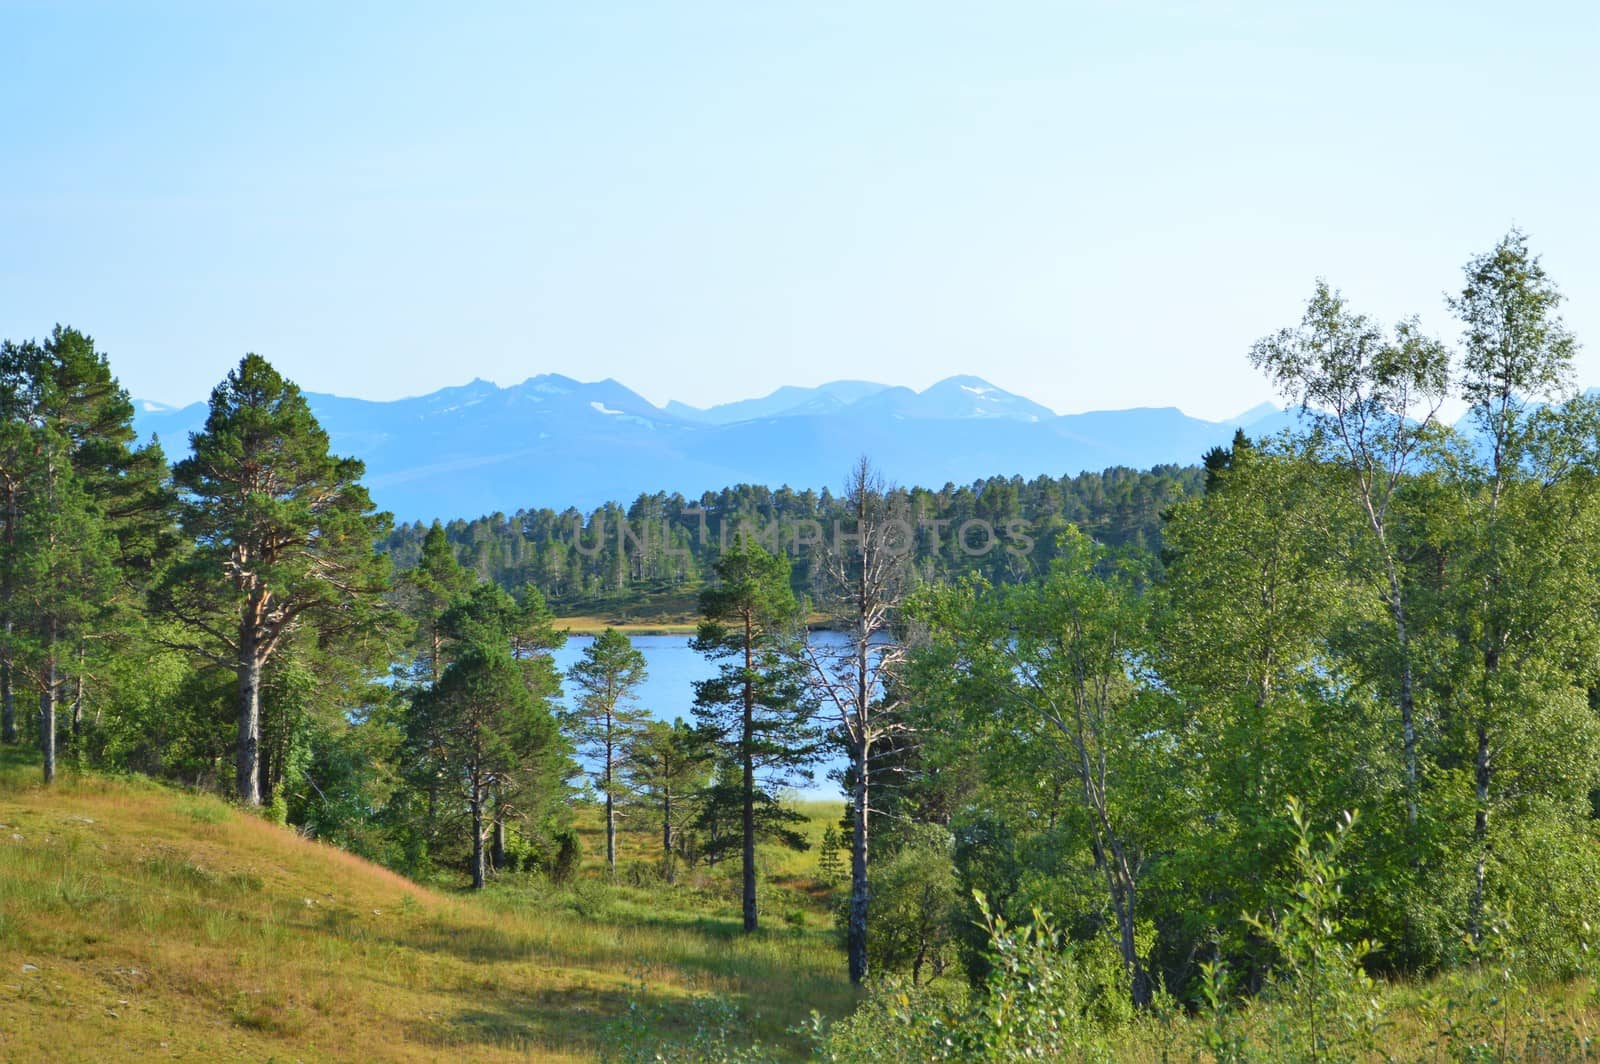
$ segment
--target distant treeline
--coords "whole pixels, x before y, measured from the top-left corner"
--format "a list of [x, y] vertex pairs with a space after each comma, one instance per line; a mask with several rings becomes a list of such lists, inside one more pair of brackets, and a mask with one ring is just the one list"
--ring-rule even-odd
[[[507, 590], [533, 586], [558, 610], [627, 603], [654, 592], [695, 589], [728, 544], [743, 537], [790, 556], [796, 590], [810, 586], [816, 549], [853, 533], [849, 516], [833, 492], [743, 484], [694, 497], [662, 492], [641, 495], [626, 509], [614, 503], [592, 511], [531, 509], [445, 523], [444, 530], [461, 564]], [[1147, 471], [1118, 467], [1056, 478], [991, 477], [968, 484], [893, 489], [907, 505], [906, 543], [919, 579], [933, 583], [976, 572], [995, 583], [1024, 582], [1048, 571], [1061, 531], [1073, 526], [1107, 547], [1136, 546], [1158, 557], [1163, 513], [1174, 503], [1199, 493], [1205, 475], [1197, 466], [1161, 465]], [[397, 527], [380, 545], [401, 571], [417, 565], [428, 526], [410, 522]]]

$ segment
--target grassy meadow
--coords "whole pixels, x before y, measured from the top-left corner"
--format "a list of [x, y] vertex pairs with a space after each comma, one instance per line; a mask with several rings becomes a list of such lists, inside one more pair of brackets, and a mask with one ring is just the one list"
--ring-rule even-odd
[[[49, 792], [34, 783], [37, 763], [9, 747], [0, 756], [0, 1059], [379, 1060], [590, 1060], [614, 1045], [628, 1012], [652, 1017], [654, 1035], [690, 1037], [698, 999], [712, 993], [738, 1007], [740, 1031], [799, 1059], [806, 1043], [787, 1031], [815, 1009], [837, 1017], [854, 1004], [814, 872], [814, 855], [767, 854], [767, 926], [750, 938], [740, 932], [733, 878], [700, 870], [669, 890], [643, 877], [653, 834], [627, 831], [617, 885], [602, 882], [597, 865], [598, 821], [585, 821], [585, 874], [562, 888], [513, 877], [478, 896], [424, 886], [210, 798], [143, 781], [67, 772]], [[806, 807], [816, 837], [839, 807], [816, 802]]]
[[[586, 856], [582, 875], [561, 887], [511, 875], [475, 897], [450, 884], [421, 885], [215, 799], [143, 780], [67, 772], [50, 791], [36, 784], [37, 763], [29, 753], [0, 749], [0, 1060], [499, 1061], [604, 1059], [644, 1045], [664, 1050], [711, 1036], [762, 1047], [760, 1059], [806, 1060], [811, 1042], [793, 1030], [815, 1010], [831, 1020], [847, 1015], [859, 999], [847, 984], [815, 852], [762, 851], [763, 930], [751, 937], [740, 932], [734, 863], [686, 871], [670, 888], [653, 876], [655, 834], [636, 824], [621, 833], [617, 882], [600, 874], [601, 823], [590, 808], [579, 818]], [[1306, 1059], [1397, 1061], [1590, 1061], [1600, 1024], [1600, 998], [1593, 979], [1532, 986], [1492, 970], [1375, 988], [1357, 1039]], [[1291, 1059], [1261, 1047], [1300, 1045], [1294, 1008], [1257, 1005], [1223, 1017], [1163, 1010], [1096, 1035], [1082, 1059], [1141, 1062]], [[915, 1020], [916, 997], [900, 1020], [892, 993], [832, 1048], [843, 1059], [911, 1060], [901, 1025]], [[841, 811], [838, 802], [800, 802], [813, 843]], [[935, 999], [959, 990], [950, 975]]]

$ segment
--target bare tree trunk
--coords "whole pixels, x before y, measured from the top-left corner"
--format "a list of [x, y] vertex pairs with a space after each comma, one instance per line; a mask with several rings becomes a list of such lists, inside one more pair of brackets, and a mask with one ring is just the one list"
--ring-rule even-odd
[[[0, 662], [0, 742], [13, 745], [19, 741], [16, 723], [14, 676], [8, 650]], [[7, 493], [7, 512], [5, 544], [8, 549], [13, 545], [18, 514], [17, 488], [13, 486]], [[15, 622], [8, 616], [4, 621], [5, 645], [9, 648]], [[5, 602], [10, 603], [13, 590], [12, 580], [8, 577], [0, 590]]]
[[473, 890], [481, 890], [486, 886], [484, 811], [484, 798], [483, 787], [479, 784], [473, 783], [470, 805], [471, 811], [473, 842], [471, 872]]
[[40, 711], [40, 743], [43, 756], [43, 779], [46, 784], [52, 783], [56, 773], [56, 714], [57, 680], [55, 659], [52, 654], [46, 661], [41, 672]]
[[273, 779], [273, 743], [264, 738], [258, 745], [258, 785], [261, 805], [270, 806], [273, 801], [275, 790]]
[[429, 775], [427, 790], [426, 821], [428, 834], [431, 838], [437, 829], [437, 817], [439, 782], [439, 773], [435, 771]]
[[851, 751], [851, 758], [857, 771], [852, 806], [851, 883], [847, 929], [847, 955], [849, 978], [853, 985], [861, 985], [868, 975], [867, 937], [869, 899], [868, 869], [869, 779], [868, 751], [863, 743]]
[[72, 706], [71, 725], [71, 736], [73, 748], [76, 749], [81, 738], [83, 727], [83, 708], [85, 681], [83, 676], [84, 662], [84, 651], [80, 646], [78, 666], [78, 672], [74, 679], [74, 694]]
[[505, 868], [507, 863], [506, 848], [507, 832], [505, 818], [497, 788], [492, 830], [492, 847], [490, 857], [490, 870], [498, 872]]
[[742, 888], [743, 928], [746, 933], [755, 931], [758, 925], [755, 845], [754, 784], [753, 762], [747, 739], [742, 760]]
[[260, 691], [262, 667], [256, 651], [254, 633], [241, 632], [238, 671], [238, 734], [236, 758], [236, 786], [239, 800], [243, 805], [259, 807], [262, 801], [260, 781], [260, 750], [261, 732]]
[[[606, 762], [604, 772], [606, 828], [606, 852], [608, 873], [614, 878], [616, 871], [616, 818], [613, 791], [613, 766], [614, 754], [608, 737], [605, 753]], [[610, 726], [609, 720], [606, 727], [609, 734]]]
[[[9, 659], [0, 663], [0, 742], [7, 744], [14, 744], [18, 742], [15, 709], [15, 698], [13, 674]], [[8, 636], [11, 628], [11, 622], [7, 621], [5, 626]]]
[[755, 844], [755, 790], [753, 744], [754, 691], [751, 678], [753, 666], [751, 618], [747, 612], [744, 621], [745, 630], [744, 639], [745, 678], [743, 685], [742, 729], [741, 742], [742, 792], [742, 880], [743, 928], [746, 933], [755, 931], [758, 925]]
[[671, 884], [675, 882], [675, 866], [673, 848], [674, 843], [672, 823], [672, 795], [670, 785], [663, 787], [663, 811], [662, 834], [663, 856], [663, 873], [666, 883]]
[[1114, 843], [1114, 852], [1118, 866], [1115, 876], [1118, 881], [1114, 894], [1115, 908], [1119, 926], [1119, 949], [1130, 980], [1131, 999], [1134, 1006], [1141, 1010], [1151, 1005], [1152, 995], [1148, 974], [1138, 956], [1136, 936], [1136, 891], [1119, 846]]
[[1481, 723], [1477, 730], [1477, 744], [1475, 760], [1475, 789], [1477, 805], [1474, 828], [1475, 859], [1469, 928], [1474, 942], [1481, 941], [1486, 884], [1489, 814], [1489, 797], [1492, 774], [1491, 751], [1487, 727]]
[[[1136, 934], [1137, 924], [1137, 891], [1135, 875], [1121, 840], [1113, 827], [1104, 797], [1103, 776], [1098, 782], [1086, 775], [1084, 781], [1085, 798], [1095, 818], [1097, 827], [1093, 841], [1094, 862], [1105, 878], [1110, 902], [1117, 922], [1119, 953], [1129, 978], [1130, 1000], [1136, 1008], [1142, 1009], [1150, 1006], [1153, 996], [1149, 977], [1138, 955]], [[1082, 771], [1091, 771], [1086, 746], [1079, 745]]]
[[[1401, 669], [1399, 700], [1401, 718], [1404, 762], [1407, 786], [1407, 824], [1409, 829], [1415, 829], [1418, 817], [1418, 773], [1416, 745], [1414, 677], [1404, 600], [1395, 563], [1390, 558], [1388, 577], [1390, 588], [1390, 610], [1395, 629]], [[1387, 544], [1380, 531], [1380, 541], [1387, 552]]]

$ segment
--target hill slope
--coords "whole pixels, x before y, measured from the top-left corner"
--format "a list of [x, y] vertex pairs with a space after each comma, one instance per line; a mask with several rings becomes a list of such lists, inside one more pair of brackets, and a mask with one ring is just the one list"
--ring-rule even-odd
[[692, 995], [713, 990], [742, 1003], [752, 1032], [774, 1041], [818, 1004], [837, 1014], [850, 1003], [838, 953], [822, 928], [766, 930], [749, 940], [740, 935], [731, 907], [663, 912], [646, 891], [536, 888], [475, 898], [432, 892], [376, 866], [205, 798], [140, 781], [69, 777], [48, 791], [30, 784], [36, 767], [12, 749], [0, 758], [0, 1059], [377, 1060], [577, 1060], [595, 1057], [630, 1004], [687, 1016]]

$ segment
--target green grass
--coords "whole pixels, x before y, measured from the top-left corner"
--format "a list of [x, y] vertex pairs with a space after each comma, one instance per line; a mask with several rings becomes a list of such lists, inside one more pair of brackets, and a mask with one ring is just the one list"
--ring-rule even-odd
[[[780, 1058], [803, 1059], [808, 1046], [789, 1030], [815, 1010], [839, 1018], [855, 1005], [816, 870], [816, 852], [761, 851], [764, 927], [749, 937], [740, 931], [734, 862], [715, 870], [693, 869], [671, 888], [649, 879], [656, 835], [638, 823], [621, 836], [623, 869], [636, 869], [642, 886], [607, 882], [598, 863], [599, 818], [586, 808], [579, 819], [589, 856], [578, 880], [560, 888], [530, 880], [501, 881], [479, 896], [426, 887], [207, 797], [142, 781], [68, 772], [48, 791], [37, 784], [37, 759], [14, 748], [0, 748], [0, 1061], [188, 1058], [194, 1060], [590, 1060], [643, 1023], [647, 1039], [690, 1040], [705, 1016], [725, 1016], [700, 1004], [714, 997], [739, 1009], [728, 1029], [736, 1040], [773, 1046]], [[1464, 1059], [1496, 1039], [1527, 1047], [1536, 1039], [1592, 1037], [1600, 1028], [1600, 991], [1592, 979], [1506, 990], [1489, 971], [1482, 991], [1471, 991], [1467, 974], [1381, 990], [1389, 1015], [1379, 1041], [1392, 1060]], [[1204, 1019], [1180, 1014], [1113, 1036], [1116, 1060], [1157, 1061], [1186, 1045], [1206, 1060]], [[1242, 1010], [1238, 1029], [1267, 1044], [1283, 1013], [1269, 1005]], [[841, 812], [837, 802], [799, 802], [813, 841]], [[886, 1027], [867, 1059], [893, 1060], [904, 1033]], [[1454, 1007], [1448, 1047], [1436, 1012]], [[1523, 1059], [1571, 1059], [1564, 1051], [1533, 1052]]]
[[[0, 1059], [131, 1059], [167, 1055], [192, 1059], [594, 1059], [631, 1003], [666, 1016], [660, 1034], [688, 1038], [695, 997], [714, 993], [739, 1007], [741, 1032], [799, 1058], [805, 1048], [788, 1030], [814, 1009], [841, 1016], [854, 1002], [826, 913], [804, 878], [816, 855], [766, 854], [767, 927], [749, 937], [739, 931], [736, 896], [722, 872], [695, 871], [677, 888], [602, 883], [589, 837], [585, 874], [563, 889], [528, 880], [499, 883], [480, 896], [430, 889], [210, 798], [140, 781], [67, 773], [49, 791], [36, 784], [37, 761], [9, 747], [0, 751], [0, 1006]], [[649, 862], [652, 834], [624, 832], [625, 860]], [[780, 910], [799, 907], [807, 914], [803, 928], [784, 923]], [[837, 808], [812, 808], [815, 833]]]
[[626, 594], [583, 603], [556, 604], [557, 624], [577, 634], [593, 634], [609, 626], [636, 635], [694, 634], [699, 620], [698, 588], [632, 589]]

